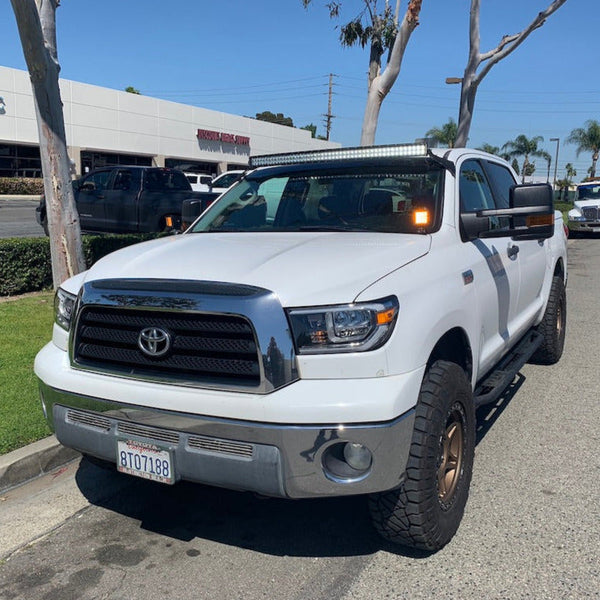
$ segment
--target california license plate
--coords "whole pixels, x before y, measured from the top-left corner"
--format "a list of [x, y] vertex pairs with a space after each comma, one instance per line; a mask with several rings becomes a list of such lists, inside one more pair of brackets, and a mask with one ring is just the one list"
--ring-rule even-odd
[[134, 440], [124, 440], [117, 440], [117, 467], [118, 471], [139, 477], [167, 484], [173, 484], [175, 481], [173, 470], [172, 452], [169, 450], [151, 443]]

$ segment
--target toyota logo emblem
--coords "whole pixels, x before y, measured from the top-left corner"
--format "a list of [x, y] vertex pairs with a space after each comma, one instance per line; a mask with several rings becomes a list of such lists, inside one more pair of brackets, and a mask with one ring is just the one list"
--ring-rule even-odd
[[156, 327], [142, 329], [138, 337], [138, 345], [141, 351], [146, 355], [153, 358], [160, 357], [166, 354], [171, 347], [171, 337], [169, 333], [163, 329]]

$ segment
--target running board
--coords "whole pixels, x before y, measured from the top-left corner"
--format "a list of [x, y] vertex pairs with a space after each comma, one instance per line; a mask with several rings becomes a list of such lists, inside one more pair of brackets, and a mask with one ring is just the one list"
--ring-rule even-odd
[[535, 330], [530, 330], [504, 358], [500, 361], [495, 370], [490, 373], [476, 388], [474, 394], [474, 403], [476, 408], [483, 405], [496, 401], [513, 380], [516, 375], [543, 342], [543, 335]]

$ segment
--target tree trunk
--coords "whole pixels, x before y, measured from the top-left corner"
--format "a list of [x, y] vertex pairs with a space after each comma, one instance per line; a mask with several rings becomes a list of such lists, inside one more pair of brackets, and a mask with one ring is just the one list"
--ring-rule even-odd
[[599, 153], [598, 152], [594, 152], [592, 158], [592, 165], [590, 175], [591, 178], [594, 179], [596, 175], [596, 165], [599, 157]]
[[370, 83], [363, 121], [360, 146], [374, 145], [378, 119], [382, 102], [394, 84], [400, 72], [403, 56], [409, 39], [414, 29], [418, 26], [422, 0], [410, 0], [406, 12], [395, 39], [387, 66], [381, 74], [373, 79]]
[[60, 68], [56, 53], [55, 14], [58, 0], [11, 0], [32, 85], [37, 118], [47, 217], [51, 249], [53, 282], [56, 289], [64, 280], [86, 269], [82, 248], [80, 227], [71, 182], [69, 158], [67, 154], [65, 129], [58, 81]]
[[[527, 27], [517, 34], [504, 36], [496, 48], [484, 53], [480, 53], [480, 0], [471, 0], [469, 33], [470, 39], [469, 59], [464, 74], [462, 84], [456, 147], [465, 147], [467, 142], [472, 121], [475, 100], [478, 87], [493, 66], [505, 58], [524, 42], [527, 37], [536, 29], [542, 26], [547, 18], [562, 6], [567, 0], [554, 0], [545, 10], [540, 12]], [[484, 65], [479, 72], [480, 65]]]

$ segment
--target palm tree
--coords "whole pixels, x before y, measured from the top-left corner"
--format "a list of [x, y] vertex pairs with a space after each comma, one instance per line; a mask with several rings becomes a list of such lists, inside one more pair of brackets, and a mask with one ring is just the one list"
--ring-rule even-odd
[[521, 169], [522, 183], [524, 183], [526, 174], [532, 174], [535, 168], [528, 158], [532, 157], [537, 157], [546, 158], [547, 152], [538, 148], [538, 144], [543, 141], [543, 136], [536, 136], [530, 139], [521, 133], [515, 140], [506, 142], [502, 148], [508, 150], [508, 156], [514, 158], [521, 156], [525, 157]]
[[452, 118], [449, 118], [449, 121], [440, 128], [435, 127], [431, 129], [426, 133], [426, 137], [431, 138], [439, 142], [439, 143], [447, 145], [449, 148], [453, 148], [456, 140], [458, 130], [456, 121]]
[[551, 155], [547, 152], [543, 150], [539, 153], [541, 157], [546, 160], [547, 164], [547, 183], [549, 182], [550, 176], [550, 171], [551, 167], [552, 159]]
[[589, 171], [591, 179], [595, 178], [596, 172], [596, 166], [600, 153], [600, 123], [596, 120], [589, 120], [584, 123], [584, 128], [577, 128], [571, 131], [566, 141], [569, 143], [577, 145], [576, 153], [578, 157], [581, 152], [592, 152], [592, 164]]
[[500, 148], [496, 146], [494, 146], [488, 143], [485, 143], [481, 146], [476, 149], [491, 154], [498, 155], [499, 157], [500, 153]]

